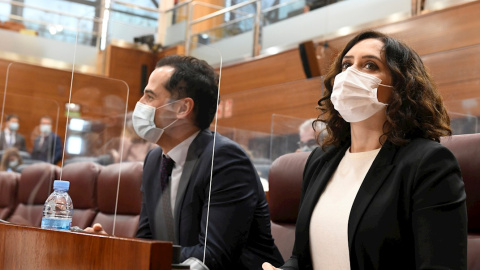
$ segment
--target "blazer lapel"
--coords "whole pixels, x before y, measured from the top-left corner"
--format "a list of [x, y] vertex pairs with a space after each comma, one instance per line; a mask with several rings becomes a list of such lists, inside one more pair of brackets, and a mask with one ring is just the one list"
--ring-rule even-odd
[[338, 149], [336, 153], [328, 160], [322, 165], [322, 168], [317, 176], [314, 181], [309, 184], [305, 191], [305, 195], [303, 200], [301, 203], [301, 207], [299, 211], [298, 217], [303, 217], [297, 219], [297, 229], [301, 230], [308, 233], [302, 234], [296, 234], [296, 237], [304, 238], [298, 242], [306, 244], [305, 249], [309, 248], [309, 231], [311, 216], [316, 205], [328, 182], [338, 166], [339, 163], [342, 159], [346, 150], [349, 146], [349, 144]]
[[175, 237], [176, 243], [179, 243], [179, 238], [180, 218], [180, 213], [185, 193], [190, 181], [192, 173], [196, 167], [201, 154], [205, 148], [210, 142], [213, 137], [211, 132], [207, 129], [202, 130], [192, 142], [189, 148], [178, 187], [175, 205], [174, 211], [175, 231]]
[[373, 162], [362, 183], [353, 203], [350, 214], [348, 224], [348, 235], [349, 249], [351, 249], [355, 233], [362, 216], [371, 201], [394, 167], [392, 161], [397, 150], [392, 144], [386, 143], [382, 148]]

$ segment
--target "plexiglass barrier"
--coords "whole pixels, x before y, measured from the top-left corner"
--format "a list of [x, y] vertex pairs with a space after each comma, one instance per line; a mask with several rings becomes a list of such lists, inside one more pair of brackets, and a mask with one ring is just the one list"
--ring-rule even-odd
[[[217, 126], [217, 131], [224, 136], [229, 138], [239, 144], [243, 148], [250, 158], [257, 171], [259, 175], [263, 180], [267, 181], [268, 177], [269, 169], [271, 164], [270, 151], [270, 133], [254, 131], [242, 129], [219, 126]], [[264, 185], [267, 183], [263, 182], [265, 190], [268, 190], [268, 185]]]
[[453, 135], [468, 134], [479, 133], [480, 131], [479, 120], [480, 122], [480, 98], [468, 98], [470, 99], [456, 100], [450, 100], [445, 102], [445, 105], [448, 111], [450, 118], [451, 123], [451, 127]]
[[[24, 71], [24, 66], [17, 64], [10, 64], [7, 70], [7, 84], [6, 91], [1, 91], [2, 109], [2, 117], [0, 121], [2, 127], [0, 145], [3, 160], [2, 164], [3, 170], [12, 171], [20, 171], [27, 165], [38, 162], [42, 162], [55, 163], [61, 160], [61, 151], [53, 151], [63, 147], [54, 140], [49, 140], [41, 141], [39, 136], [45, 128], [40, 126], [40, 118], [45, 117], [50, 118], [50, 133], [57, 134], [59, 123], [59, 117], [60, 109], [57, 100], [44, 97], [34, 97], [31, 92], [39, 91], [34, 86], [25, 84], [25, 78], [20, 70]], [[7, 154], [16, 155], [16, 152], [21, 158], [15, 166], [9, 166]], [[52, 150], [47, 152], [41, 152], [39, 147]], [[17, 160], [13, 158], [10, 160]]]
[[315, 122], [315, 130], [312, 126], [315, 118], [301, 118], [284, 115], [272, 114], [271, 137], [271, 148], [270, 148], [272, 160], [273, 160], [285, 154], [296, 152], [309, 152], [321, 144], [326, 131], [325, 132], [324, 124], [320, 122]]
[[[52, 190], [47, 189], [57, 177], [58, 167], [54, 164], [62, 161], [62, 144], [59, 137], [55, 135], [61, 130], [60, 104], [54, 95], [63, 92], [63, 82], [59, 79], [57, 84], [36, 84], [36, 80], [45, 79], [47, 83], [50, 78], [45, 73], [36, 71], [35, 67], [23, 64], [11, 63], [7, 67], [5, 77], [5, 86], [1, 94], [1, 133], [0, 138], [1, 158], [1, 171], [7, 171], [7, 175], [2, 172], [3, 177], [17, 179], [15, 193], [8, 193], [8, 184], [5, 188], [6, 192], [3, 196], [10, 196], [18, 204], [15, 208], [11, 207], [9, 215], [2, 218], [8, 218], [9, 222], [27, 225], [40, 226], [42, 205]], [[41, 168], [35, 165], [46, 163], [51, 164], [37, 170], [35, 175], [31, 175], [27, 167]], [[55, 94], [47, 95], [40, 94], [44, 90]], [[19, 174], [24, 171], [22, 178]]]

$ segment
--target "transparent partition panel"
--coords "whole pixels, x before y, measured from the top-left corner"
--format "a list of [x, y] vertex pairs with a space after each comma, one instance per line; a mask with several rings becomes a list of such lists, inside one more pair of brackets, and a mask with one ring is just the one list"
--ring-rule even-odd
[[[272, 114], [271, 135], [271, 146], [270, 148], [272, 161], [281, 156], [285, 154], [304, 150], [303, 149], [303, 143], [301, 139], [300, 132], [302, 125], [307, 122], [310, 123], [309, 127], [311, 130], [311, 122], [313, 122], [311, 119], [301, 118], [284, 115]], [[306, 144], [310, 138], [311, 140], [314, 136], [310, 136], [308, 140], [304, 139]], [[312, 146], [317, 144], [315, 142]]]
[[[227, 127], [217, 126], [217, 131], [224, 136], [229, 138], [239, 144], [245, 151], [250, 158], [257, 171], [261, 179], [268, 182], [268, 175], [270, 167], [272, 161], [270, 158], [270, 133], [266, 132], [253, 131], [244, 129], [233, 128]], [[264, 185], [264, 189], [268, 191], [268, 184], [262, 183]]]
[[[53, 180], [57, 179], [59, 168], [56, 164], [61, 164], [63, 146], [58, 135], [63, 133], [59, 97], [68, 92], [68, 82], [70, 78], [68, 72], [51, 76], [47, 74], [46, 69], [40, 70], [35, 66], [17, 63], [10, 63], [6, 69], [5, 80], [5, 87], [1, 92], [1, 121], [0, 149], [1, 159], [1, 171], [12, 172], [18, 176], [17, 189], [17, 205], [7, 219], [11, 222], [24, 225], [40, 226], [43, 204], [50, 193]], [[56, 83], [52, 83], [49, 79], [55, 79]]]
[[126, 143], [124, 143], [124, 127], [127, 134], [131, 136], [131, 130], [127, 131], [125, 126], [127, 111], [127, 106], [129, 89], [127, 84], [124, 81], [95, 76], [86, 76], [75, 72], [69, 103], [63, 104], [67, 121], [65, 141], [64, 165], [81, 161], [92, 161], [103, 165], [107, 165], [124, 161], [143, 161], [143, 156], [136, 160], [126, 160], [124, 150]]
[[452, 130], [453, 135], [480, 133], [480, 98], [468, 98], [470, 99], [456, 100], [451, 100], [445, 101], [445, 105], [449, 114], [451, 123], [450, 125]]
[[[311, 136], [305, 136], [304, 140], [300, 140], [300, 128], [306, 120], [318, 117], [317, 102], [322, 95], [323, 77], [317, 77], [307, 80], [289, 82], [221, 95], [218, 114], [219, 118], [219, 125], [222, 129], [226, 128], [233, 139], [246, 145], [256, 159], [267, 159], [272, 162], [281, 155], [298, 151], [307, 151], [318, 144], [309, 140], [315, 137], [310, 122], [306, 129], [313, 132], [306, 132]], [[242, 136], [237, 134], [247, 134], [243, 140], [238, 139]]]
[[[19, 80], [24, 81], [24, 76], [16, 77], [22, 73], [15, 73], [13, 65], [10, 68], [7, 91], [1, 93], [3, 102], [2, 107], [2, 121], [1, 119], [2, 132], [5, 132], [4, 128], [8, 128], [8, 132], [12, 132], [13, 136], [7, 135], [8, 139], [3, 135], [0, 147], [3, 153], [13, 147], [17, 149], [22, 159], [17, 166], [21, 167], [7, 168], [16, 171], [20, 171], [24, 166], [19, 165], [40, 162], [46, 162], [54, 164], [61, 161], [61, 155], [52, 155], [52, 153], [40, 154], [34, 151], [34, 145], [39, 136], [44, 128], [40, 126], [40, 120], [43, 116], [51, 118], [51, 132], [57, 134], [59, 123], [59, 103], [54, 99], [49, 99], [45, 97], [34, 97], [28, 93], [35, 90], [29, 85], [14, 84], [14, 80]], [[46, 142], [47, 148], [54, 149], [62, 145], [55, 145], [54, 140]], [[12, 118], [17, 119], [12, 122]]]
[[[202, 149], [202, 152], [211, 154], [203, 154], [199, 156], [187, 154], [187, 160], [182, 171], [182, 175], [188, 173], [189, 169], [187, 163], [191, 162], [198, 159], [203, 161], [208, 160], [209, 166], [204, 170], [192, 169], [189, 181], [196, 179], [209, 179], [204, 184], [199, 186], [195, 185], [195, 188], [200, 188], [205, 192], [206, 196], [199, 201], [202, 205], [193, 215], [195, 215], [194, 219], [200, 218], [192, 222], [199, 224], [201, 228], [193, 239], [198, 239], [198, 243], [192, 245], [196, 252], [192, 252], [194, 257], [198, 258], [201, 261], [208, 267], [214, 259], [210, 252], [215, 247], [209, 247], [209, 245], [214, 245], [219, 241], [210, 239], [219, 236], [217, 232], [212, 233], [210, 230], [219, 226], [224, 226], [224, 221], [229, 219], [228, 214], [218, 209], [225, 205], [220, 194], [226, 191], [218, 186], [221, 181], [224, 174], [223, 170], [218, 168], [222, 166], [222, 157], [217, 157], [217, 143], [222, 143], [223, 139], [219, 138], [218, 134], [221, 134], [218, 129], [217, 124], [219, 98], [221, 94], [222, 54], [216, 47], [194, 42], [192, 46], [203, 49], [193, 56], [206, 62], [213, 67], [218, 75], [218, 86], [216, 96], [211, 95], [207, 95], [201, 98], [192, 96], [198, 103], [196, 106], [201, 103], [210, 106], [196, 112], [205, 116], [210, 112], [215, 114], [209, 130], [215, 132], [213, 136], [206, 140], [205, 133], [201, 130], [197, 141], [196, 139], [189, 147], [189, 153], [193, 149]], [[204, 175], [193, 176], [200, 171], [204, 171]], [[190, 167], [194, 163], [189, 163]], [[177, 214], [182, 210], [177, 210]], [[201, 250], [201, 255], [197, 252]], [[220, 214], [223, 218], [219, 219]], [[223, 151], [222, 155], [226, 154]], [[176, 200], [180, 199], [177, 196]]]

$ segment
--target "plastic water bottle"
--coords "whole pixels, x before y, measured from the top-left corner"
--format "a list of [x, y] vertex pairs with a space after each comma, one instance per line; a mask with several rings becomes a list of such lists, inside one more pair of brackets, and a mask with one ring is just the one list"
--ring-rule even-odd
[[73, 213], [73, 204], [71, 199], [68, 193], [70, 183], [68, 181], [54, 180], [54, 190], [52, 194], [48, 197], [44, 205], [42, 222], [41, 223], [41, 228], [45, 229], [64, 230], [69, 230], [71, 225]]

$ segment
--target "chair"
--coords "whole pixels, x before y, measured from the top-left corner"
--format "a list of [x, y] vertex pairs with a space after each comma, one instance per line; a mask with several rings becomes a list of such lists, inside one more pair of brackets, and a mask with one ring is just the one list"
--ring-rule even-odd
[[476, 134], [455, 135], [451, 137], [442, 138], [441, 143], [448, 148], [456, 157], [461, 170], [467, 196], [467, 202], [466, 200], [467, 207], [468, 223], [469, 237], [480, 237], [480, 133]]
[[18, 203], [12, 215], [7, 220], [16, 224], [35, 226], [40, 227], [44, 203], [52, 191], [53, 181], [59, 177], [60, 168], [58, 166], [48, 163], [41, 162], [33, 164], [27, 167], [22, 171], [18, 185], [17, 199]]
[[[137, 230], [141, 207], [142, 195], [140, 190], [143, 167], [142, 162], [129, 162], [125, 163], [116, 163], [103, 167], [97, 178], [97, 203], [99, 211], [92, 223], [100, 223], [108, 234], [113, 234], [113, 226], [115, 221], [115, 230], [114, 235], [124, 237], [134, 237]], [[117, 199], [117, 187], [118, 189], [118, 205], [116, 205]]]
[[8, 218], [14, 210], [16, 202], [15, 195], [17, 191], [18, 182], [20, 178], [20, 173], [12, 172], [6, 172], [2, 171], [0, 174], [0, 219], [4, 220]]
[[102, 166], [92, 162], [80, 162], [64, 165], [62, 172], [62, 179], [70, 182], [69, 194], [72, 199], [74, 209], [72, 222], [72, 226], [76, 226], [83, 228], [90, 226], [97, 212], [96, 193], [96, 188], [97, 178], [101, 170]]
[[456, 157], [460, 167], [467, 197], [466, 201], [468, 221], [468, 269], [480, 269], [480, 133], [475, 134], [455, 135], [454, 136], [442, 138], [441, 143], [448, 148]]
[[295, 225], [298, 213], [301, 194], [301, 188], [303, 172], [307, 159], [310, 153], [304, 152], [285, 154], [277, 159], [272, 163], [269, 173], [269, 205], [271, 220], [271, 225], [272, 235], [277, 246], [285, 261], [290, 258], [293, 249], [293, 245], [295, 238]]

